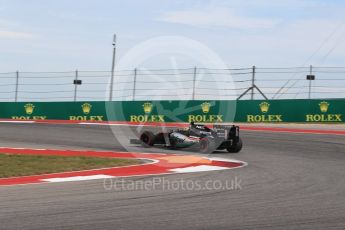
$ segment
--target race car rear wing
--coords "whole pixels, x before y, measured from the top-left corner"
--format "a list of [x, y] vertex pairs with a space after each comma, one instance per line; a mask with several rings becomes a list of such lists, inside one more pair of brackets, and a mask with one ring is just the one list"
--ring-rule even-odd
[[213, 130], [220, 136], [224, 137], [226, 139], [235, 139], [239, 138], [239, 126], [231, 125], [214, 125]]
[[237, 127], [234, 125], [225, 125], [219, 124], [215, 124], [214, 123], [213, 128], [218, 129], [231, 129], [233, 127]]

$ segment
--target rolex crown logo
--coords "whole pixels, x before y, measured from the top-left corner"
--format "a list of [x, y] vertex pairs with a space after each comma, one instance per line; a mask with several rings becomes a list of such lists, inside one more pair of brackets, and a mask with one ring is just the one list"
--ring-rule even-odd
[[319, 103], [320, 109], [321, 112], [326, 113], [327, 112], [329, 107], [329, 103], [325, 101], [323, 101]]
[[209, 102], [205, 102], [201, 104], [201, 106], [203, 113], [208, 113], [210, 109], [211, 105]]
[[33, 104], [29, 103], [24, 106], [24, 107], [26, 114], [30, 114], [29, 115], [33, 113], [34, 111], [35, 106]]
[[270, 104], [267, 102], [263, 102], [259, 104], [261, 112], [263, 113], [267, 113], [269, 109]]
[[85, 103], [81, 105], [82, 109], [84, 114], [89, 114], [91, 110], [92, 106], [92, 105], [88, 103]]
[[153, 108], [153, 104], [149, 102], [147, 102], [143, 104], [143, 108], [145, 113], [147, 114], [151, 113]]

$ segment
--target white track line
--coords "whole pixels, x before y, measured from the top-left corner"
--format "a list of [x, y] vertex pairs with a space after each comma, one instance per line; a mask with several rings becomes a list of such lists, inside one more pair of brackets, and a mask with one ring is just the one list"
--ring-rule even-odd
[[92, 180], [99, 179], [103, 179], [114, 178], [114, 176], [105, 175], [101, 174], [98, 175], [85, 176], [81, 176], [68, 177], [60, 178], [53, 178], [43, 179], [40, 181], [49, 182], [68, 182], [81, 181]]
[[8, 120], [10, 121], [4, 121], [0, 120], [0, 123], [34, 123], [37, 121], [22, 121], [16, 120], [12, 121]]
[[[109, 126], [118, 126], [135, 127], [155, 127], [158, 125], [148, 124], [136, 124], [120, 123], [99, 123], [91, 122], [93, 123], [89, 122], [81, 122], [76, 124], [83, 125], [92, 125]], [[162, 126], [157, 126], [160, 127]]]
[[219, 161], [228, 162], [241, 163], [245, 164], [247, 162], [245, 162], [238, 160], [230, 158], [213, 157], [203, 157], [205, 158], [212, 161]]
[[173, 172], [180, 173], [184, 173], [199, 172], [212, 171], [219, 170], [223, 170], [230, 169], [227, 167], [216, 166], [204, 165], [200, 165], [198, 166], [194, 166], [182, 168], [169, 169], [171, 170], [168, 170]]

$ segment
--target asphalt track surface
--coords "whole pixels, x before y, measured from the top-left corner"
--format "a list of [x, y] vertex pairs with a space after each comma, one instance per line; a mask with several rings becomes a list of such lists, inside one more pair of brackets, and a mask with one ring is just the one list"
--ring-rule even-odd
[[[248, 166], [238, 169], [208, 172], [168, 175], [157, 177], [139, 177], [113, 180], [113, 189], [105, 189], [103, 180], [11, 186], [0, 187], [0, 229], [159, 229], [345, 229], [345, 135], [302, 134], [244, 131], [241, 133], [245, 146], [240, 154], [217, 153], [212, 156], [219, 157], [232, 158], [248, 162]], [[4, 124], [0, 125], [0, 146], [12, 147], [68, 149], [125, 150], [115, 139], [108, 126], [97, 126], [38, 124]], [[204, 185], [209, 181], [217, 181], [223, 185], [236, 180], [240, 186], [226, 189], [214, 188], [201, 190], [196, 188], [196, 184]], [[150, 184], [153, 180], [160, 181], [164, 180], [165, 185], [158, 183], [145, 189], [141, 185], [135, 189], [130, 186], [135, 182], [139, 185]], [[121, 126], [112, 128], [125, 136], [127, 131], [120, 132]], [[160, 148], [153, 151], [165, 151]], [[190, 151], [185, 154], [195, 154]], [[133, 135], [129, 131], [128, 136]]]

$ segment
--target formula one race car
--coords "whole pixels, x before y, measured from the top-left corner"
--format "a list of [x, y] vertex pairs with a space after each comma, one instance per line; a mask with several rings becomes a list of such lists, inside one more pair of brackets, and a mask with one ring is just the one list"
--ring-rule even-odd
[[[210, 153], [216, 150], [222, 150], [226, 149], [228, 152], [235, 153], [239, 152], [242, 148], [242, 141], [239, 135], [239, 127], [234, 125], [229, 126], [223, 125], [213, 125], [213, 128], [209, 128], [208, 126], [201, 124], [195, 124], [192, 122], [188, 128], [184, 129], [175, 129], [168, 132], [160, 132], [156, 134], [150, 131], [145, 131], [141, 133], [139, 143], [146, 147], [150, 147], [156, 145], [162, 145], [171, 148], [175, 149], [190, 148], [197, 149], [204, 153]], [[131, 143], [136, 143], [137, 141], [131, 139]]]

